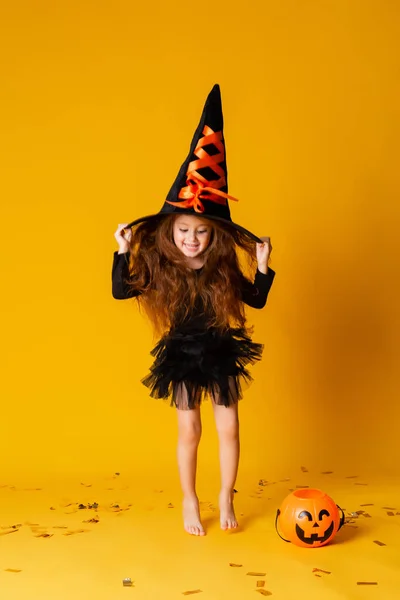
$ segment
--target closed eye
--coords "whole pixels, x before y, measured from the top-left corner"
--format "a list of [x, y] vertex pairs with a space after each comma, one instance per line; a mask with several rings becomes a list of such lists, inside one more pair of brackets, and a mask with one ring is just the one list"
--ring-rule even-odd
[[299, 518], [303, 518], [308, 517], [306, 518], [310, 521], [312, 521], [312, 515], [307, 511], [302, 511], [298, 516]]

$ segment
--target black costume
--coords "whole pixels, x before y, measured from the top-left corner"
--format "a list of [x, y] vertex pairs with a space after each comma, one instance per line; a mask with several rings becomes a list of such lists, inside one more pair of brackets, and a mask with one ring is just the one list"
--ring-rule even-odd
[[[231, 328], [225, 331], [209, 326], [208, 322], [211, 315], [206, 315], [200, 294], [192, 313], [186, 318], [173, 314], [170, 329], [151, 351], [155, 359], [150, 374], [141, 381], [150, 388], [152, 397], [165, 399], [172, 396], [172, 403], [182, 408], [194, 408], [206, 394], [212, 395], [217, 403], [229, 406], [242, 396], [241, 379], [248, 381], [252, 379], [245, 366], [260, 360], [264, 345], [252, 341], [247, 328]], [[198, 215], [224, 225], [231, 229], [235, 242], [241, 234], [258, 243], [263, 243], [260, 238], [232, 220], [228, 200], [237, 200], [228, 194], [227, 168], [220, 87], [215, 85], [208, 96], [197, 128], [192, 139], [188, 155], [183, 163], [159, 213], [137, 218], [126, 226], [126, 230], [144, 221], [157, 221], [174, 214]], [[241, 275], [241, 298], [244, 303], [255, 308], [261, 308], [265, 305], [275, 274], [271, 268], [266, 275], [257, 270], [253, 284]], [[140, 295], [126, 282], [129, 277], [129, 256], [115, 251], [112, 272], [113, 296], [118, 300]], [[196, 269], [196, 274], [200, 274], [202, 269]]]
[[[177, 405], [177, 398], [183, 384], [187, 393], [187, 404], [179, 408], [195, 408], [206, 394], [212, 395], [217, 403], [228, 406], [242, 398], [241, 379], [250, 382], [252, 378], [246, 366], [261, 359], [263, 345], [252, 341], [247, 330], [243, 328], [232, 328], [223, 332], [207, 325], [207, 317], [202, 309], [200, 297], [194, 313], [184, 320], [175, 314], [173, 324], [167, 334], [163, 336], [151, 352], [155, 359], [150, 372], [142, 381], [151, 391], [151, 397], [166, 399], [171, 397], [171, 405]], [[257, 270], [253, 284], [241, 275], [241, 289], [242, 301], [249, 306], [260, 309], [265, 305], [276, 272], [269, 268], [266, 275]], [[116, 251], [113, 258], [112, 275], [112, 294], [115, 299], [125, 299], [137, 297], [140, 293], [127, 283], [129, 279], [129, 253], [120, 254]], [[200, 274], [202, 269], [195, 269], [196, 274]]]

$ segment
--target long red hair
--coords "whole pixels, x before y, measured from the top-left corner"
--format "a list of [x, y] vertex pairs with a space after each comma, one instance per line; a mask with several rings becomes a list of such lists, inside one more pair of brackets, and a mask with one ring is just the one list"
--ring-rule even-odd
[[184, 255], [176, 246], [173, 239], [173, 228], [176, 215], [166, 215], [142, 222], [132, 230], [129, 271], [132, 277], [131, 285], [143, 293], [136, 298], [147, 314], [157, 334], [161, 334], [173, 325], [175, 315], [185, 318], [195, 310], [196, 298], [201, 297], [209, 326], [225, 329], [231, 326], [244, 327], [246, 320], [244, 306], [240, 296], [241, 275], [254, 275], [256, 261], [255, 242], [228, 224], [208, 219], [212, 231], [210, 241], [203, 255], [205, 261], [202, 271], [198, 274], [188, 266]]

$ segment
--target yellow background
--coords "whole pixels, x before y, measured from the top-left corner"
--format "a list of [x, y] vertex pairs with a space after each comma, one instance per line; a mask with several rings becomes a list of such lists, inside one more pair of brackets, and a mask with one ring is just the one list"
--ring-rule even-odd
[[[215, 82], [222, 86], [230, 193], [241, 200], [231, 205], [233, 219], [258, 234], [272, 236], [272, 267], [278, 272], [266, 309], [248, 312], [255, 327], [254, 339], [265, 343], [264, 361], [252, 370], [255, 380], [241, 404], [242, 459], [239, 477], [281, 477], [304, 464], [313, 470], [332, 470], [343, 475], [371, 473], [397, 480], [400, 474], [398, 357], [399, 233], [399, 5], [391, 0], [345, 1], [252, 1], [235, 4], [227, 0], [206, 3], [172, 2], [84, 1], [56, 2], [44, 1], [2, 3], [0, 27], [1, 75], [0, 144], [2, 324], [0, 451], [2, 480], [15, 483], [100, 476], [117, 471], [129, 476], [177, 482], [175, 462], [175, 411], [152, 399], [140, 381], [151, 364], [152, 335], [149, 327], [132, 302], [118, 302], [111, 297], [111, 255], [117, 248], [113, 235], [118, 224], [159, 210], [185, 156], [206, 97]], [[204, 406], [204, 435], [200, 451], [199, 485], [218, 484], [217, 442], [209, 404]]]
[[[309, 464], [333, 466], [368, 464], [379, 470], [398, 470], [400, 447], [396, 439], [400, 414], [396, 368], [398, 359], [399, 227], [398, 111], [399, 14], [393, 2], [284, 2], [249, 2], [245, 8], [225, 2], [189, 7], [185, 2], [137, 4], [126, 2], [15, 3], [3, 9], [1, 40], [2, 66], [1, 146], [3, 327], [1, 448], [7, 472], [94, 471], [110, 468], [137, 469], [138, 454], [144, 468], [170, 465], [174, 444], [175, 414], [150, 398], [140, 381], [151, 363], [152, 332], [132, 304], [113, 301], [110, 286], [111, 255], [117, 247], [113, 234], [118, 223], [158, 211], [186, 153], [206, 97], [215, 81], [222, 88], [230, 190], [241, 201], [231, 207], [233, 219], [261, 235], [271, 235], [276, 279], [267, 308], [249, 315], [256, 325], [255, 338], [266, 343], [264, 362], [253, 370], [255, 381], [242, 404], [243, 466], [260, 465], [267, 471], [288, 466], [300, 457]], [[203, 460], [214, 466], [216, 449], [210, 440], [202, 449]]]

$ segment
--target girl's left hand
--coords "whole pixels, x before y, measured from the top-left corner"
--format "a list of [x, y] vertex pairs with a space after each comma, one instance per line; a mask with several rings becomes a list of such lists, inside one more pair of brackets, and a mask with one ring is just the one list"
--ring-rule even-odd
[[270, 237], [260, 237], [263, 243], [256, 243], [256, 252], [258, 264], [266, 266], [268, 262], [270, 254], [272, 251], [272, 247]]

